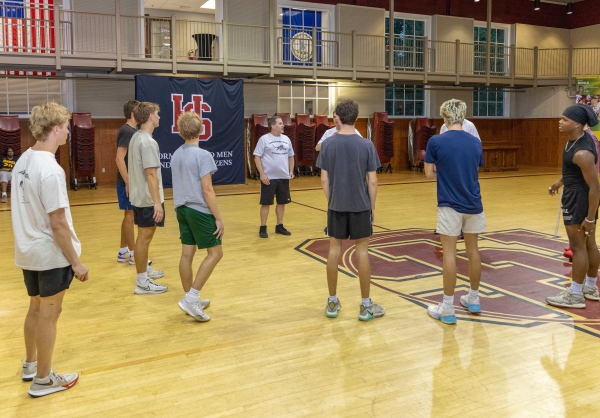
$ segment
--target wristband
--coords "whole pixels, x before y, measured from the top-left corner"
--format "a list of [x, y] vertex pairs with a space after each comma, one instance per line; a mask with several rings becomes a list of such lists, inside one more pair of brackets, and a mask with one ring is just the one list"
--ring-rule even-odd
[[590, 221], [590, 220], [587, 219], [587, 217], [585, 217], [585, 221], [589, 223], [593, 223], [591, 224], [595, 223], [595, 220]]

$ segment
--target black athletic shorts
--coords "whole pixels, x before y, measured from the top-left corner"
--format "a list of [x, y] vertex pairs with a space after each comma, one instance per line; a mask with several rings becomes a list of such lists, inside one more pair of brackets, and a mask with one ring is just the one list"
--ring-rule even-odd
[[70, 287], [74, 274], [71, 266], [60, 268], [58, 268], [42, 271], [23, 270], [24, 280], [27, 290], [28, 295], [32, 297], [35, 296], [46, 297], [53, 296]]
[[134, 215], [134, 224], [140, 227], [153, 227], [155, 226], [164, 227], [164, 223], [166, 215], [164, 208], [164, 203], [162, 203], [163, 215], [162, 221], [158, 223], [154, 221], [154, 206], [146, 207], [133, 207]]
[[286, 204], [291, 202], [290, 188], [289, 183], [289, 179], [271, 179], [269, 185], [265, 185], [265, 184], [261, 182], [260, 199], [260, 205], [273, 205], [275, 197], [277, 204]]
[[360, 212], [337, 212], [332, 210], [328, 210], [327, 232], [329, 237], [332, 237], [338, 239], [349, 239], [356, 240], [372, 236], [371, 210]]
[[[588, 200], [589, 191], [586, 189], [572, 189], [564, 188], [561, 201], [562, 207], [564, 225], [580, 225], [587, 216], [589, 207]], [[598, 219], [598, 210], [595, 214], [595, 219]]]

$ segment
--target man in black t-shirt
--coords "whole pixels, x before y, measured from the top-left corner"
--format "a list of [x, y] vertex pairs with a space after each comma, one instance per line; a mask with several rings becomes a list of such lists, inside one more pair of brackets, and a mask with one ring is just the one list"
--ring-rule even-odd
[[546, 302], [553, 306], [568, 308], [586, 308], [586, 299], [596, 301], [600, 300], [597, 284], [597, 276], [600, 263], [600, 256], [595, 238], [595, 229], [600, 198], [600, 186], [596, 165], [598, 157], [594, 140], [584, 129], [586, 124], [593, 128], [598, 122], [598, 118], [590, 107], [578, 104], [569, 107], [565, 110], [559, 124], [559, 130], [567, 135], [569, 140], [566, 145], [563, 154], [562, 177], [548, 189], [550, 195], [555, 195], [563, 184], [562, 204], [563, 218], [572, 254], [572, 281], [570, 286], [556, 296], [546, 298]]

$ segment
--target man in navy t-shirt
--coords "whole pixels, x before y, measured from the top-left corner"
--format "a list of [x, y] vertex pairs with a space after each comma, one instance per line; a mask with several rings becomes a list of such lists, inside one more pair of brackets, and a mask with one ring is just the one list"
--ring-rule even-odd
[[482, 145], [480, 139], [462, 130], [463, 123], [466, 113], [466, 105], [463, 101], [452, 99], [442, 104], [440, 112], [448, 129], [444, 134], [433, 136], [428, 142], [425, 160], [425, 173], [427, 177], [437, 179], [438, 216], [436, 230], [440, 235], [443, 251], [443, 268], [444, 294], [442, 303], [428, 307], [428, 314], [434, 318], [448, 324], [455, 324], [454, 293], [457, 278], [456, 273], [456, 250], [457, 238], [463, 230], [469, 267], [470, 288], [468, 294], [461, 296], [460, 301], [471, 313], [477, 313], [481, 311], [478, 293], [481, 273], [481, 264], [478, 246], [478, 234], [485, 230], [486, 221], [481, 200], [480, 187], [478, 181], [478, 168], [483, 165]]

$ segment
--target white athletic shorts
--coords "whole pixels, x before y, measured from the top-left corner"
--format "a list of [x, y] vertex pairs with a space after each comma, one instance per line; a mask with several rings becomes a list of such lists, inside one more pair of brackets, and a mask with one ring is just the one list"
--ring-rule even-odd
[[484, 212], [477, 214], [466, 214], [460, 213], [449, 207], [438, 207], [437, 223], [436, 232], [443, 235], [452, 236], [459, 236], [462, 229], [462, 233], [477, 234], [484, 232], [486, 227], [486, 220]]
[[0, 171], [0, 182], [4, 182], [8, 183], [11, 179], [12, 177], [12, 173], [10, 172], [4, 171]]

